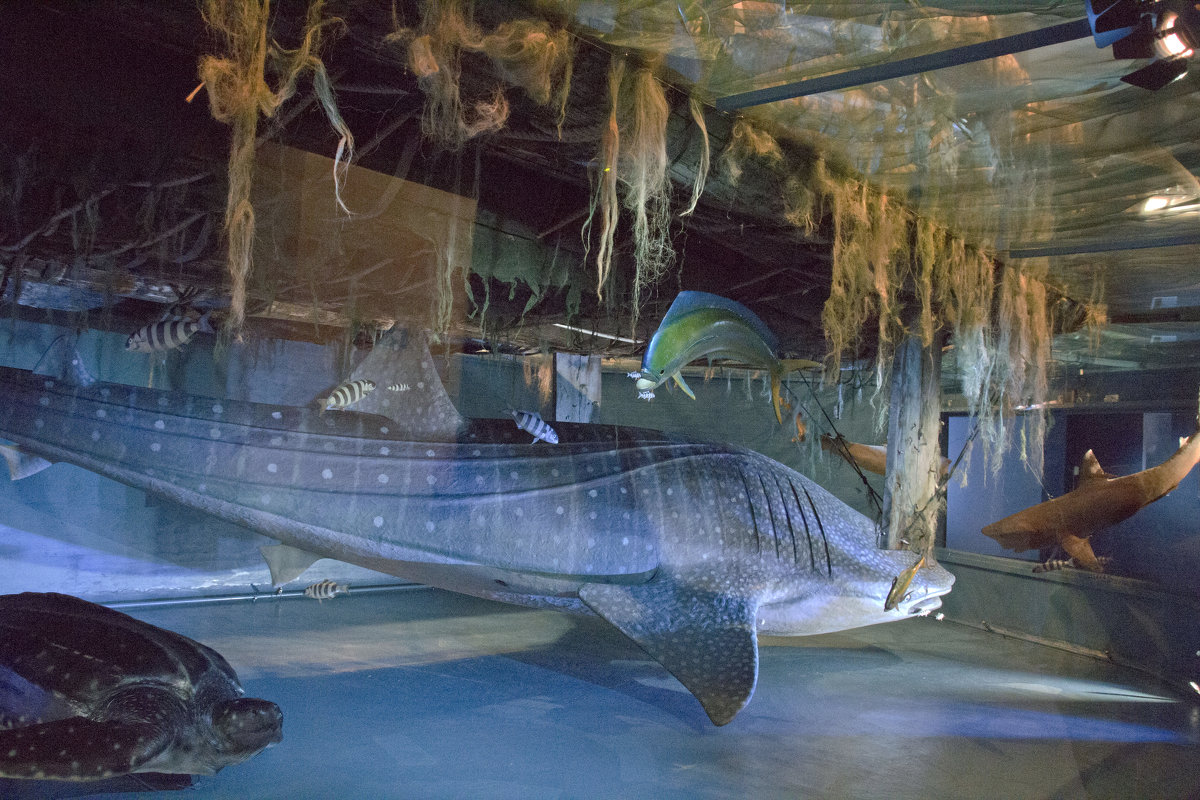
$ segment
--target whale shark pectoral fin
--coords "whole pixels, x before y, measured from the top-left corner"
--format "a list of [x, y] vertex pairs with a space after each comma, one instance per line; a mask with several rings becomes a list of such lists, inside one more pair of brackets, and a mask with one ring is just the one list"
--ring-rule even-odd
[[757, 601], [751, 598], [696, 590], [675, 581], [657, 581], [643, 585], [587, 584], [578, 593], [584, 603], [634, 641], [678, 679], [698, 700], [714, 724], [725, 725], [750, 701], [757, 681], [758, 655], [755, 620]]
[[148, 722], [99, 721], [84, 717], [71, 717], [53, 721], [0, 731], [0, 777], [70, 780], [91, 780], [136, 772], [138, 768], [160, 753], [171, 741], [170, 731]]
[[260, 546], [260, 550], [269, 567], [272, 578], [272, 587], [278, 587], [296, 579], [314, 563], [323, 557], [285, 544]]
[[677, 371], [671, 375], [672, 378], [682, 391], [690, 398], [694, 401], [696, 398], [694, 392], [690, 388], [684, 379], [680, 371]]

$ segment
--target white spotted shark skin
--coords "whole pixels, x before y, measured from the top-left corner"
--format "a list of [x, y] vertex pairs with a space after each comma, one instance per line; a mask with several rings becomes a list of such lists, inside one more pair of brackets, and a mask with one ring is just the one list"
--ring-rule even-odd
[[210, 775], [245, 760], [281, 739], [282, 714], [274, 702], [245, 697], [234, 670], [219, 653], [186, 637], [75, 597], [50, 593], [0, 594], [0, 778], [92, 781], [138, 772]]
[[916, 560], [915, 553], [877, 550], [874, 524], [802, 475], [760, 454], [722, 444], [692, 442], [646, 430], [562, 423], [557, 446], [534, 445], [507, 420], [480, 420], [460, 425], [452, 441], [414, 442], [399, 436], [394, 420], [359, 412], [322, 416], [304, 408], [272, 406], [100, 383], [84, 388], [6, 368], [0, 374], [0, 435], [52, 461], [66, 461], [259, 531], [296, 548], [442, 588], [511, 603], [599, 615], [627, 634], [695, 694], [714, 724], [726, 724], [750, 700], [757, 678], [757, 636], [832, 632], [930, 612], [951, 587], [953, 576], [936, 564], [919, 571], [905, 600], [889, 612], [883, 606], [892, 578]]

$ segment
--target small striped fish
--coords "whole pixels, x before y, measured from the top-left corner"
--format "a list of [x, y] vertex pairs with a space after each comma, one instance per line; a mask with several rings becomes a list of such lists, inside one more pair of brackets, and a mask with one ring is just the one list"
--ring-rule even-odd
[[130, 335], [125, 346], [128, 351], [147, 353], [163, 352], [178, 348], [189, 342], [197, 332], [213, 333], [214, 331], [208, 319], [209, 311], [207, 311], [197, 319], [177, 318], [165, 320], [147, 325]]
[[372, 381], [367, 379], [360, 379], [342, 383], [333, 390], [327, 398], [322, 398], [319, 402], [323, 403], [322, 413], [327, 410], [339, 410], [344, 409], [358, 402], [368, 393], [376, 388], [376, 384]]
[[[1040, 573], [1060, 570], [1069, 568], [1074, 569], [1079, 568], [1073, 558], [1065, 559], [1051, 559], [1034, 566], [1032, 570], [1035, 573]], [[1101, 556], [1096, 558], [1102, 567], [1111, 562], [1111, 557]]]
[[558, 435], [548, 423], [546, 423], [536, 412], [514, 410], [510, 412], [518, 428], [534, 436], [533, 443], [541, 440], [556, 445], [559, 441]]
[[326, 599], [332, 599], [339, 594], [349, 594], [350, 590], [350, 586], [343, 584], [339, 584], [329, 579], [325, 579], [309, 586], [304, 589], [304, 596], [315, 599], [321, 602]]
[[408, 384], [404, 384], [398, 383], [393, 382], [388, 384], [387, 389], [394, 392], [400, 392], [409, 391], [410, 387]]
[[169, 306], [159, 319], [160, 322], [165, 321], [199, 318], [200, 314], [191, 304], [197, 299], [200, 293], [196, 287], [189, 287], [181, 291], [176, 289], [177, 300]]

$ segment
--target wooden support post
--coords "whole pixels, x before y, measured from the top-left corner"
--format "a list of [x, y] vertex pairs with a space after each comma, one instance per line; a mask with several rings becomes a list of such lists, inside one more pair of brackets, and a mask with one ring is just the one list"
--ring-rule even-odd
[[942, 471], [942, 460], [939, 444], [941, 399], [940, 394], [941, 342], [937, 337], [930, 347], [924, 347], [919, 337], [909, 335], [897, 347], [893, 365], [887, 445], [887, 470], [884, 499], [884, 519], [886, 527], [886, 547], [890, 549], [904, 548], [927, 553], [932, 551], [940, 506], [936, 495]]

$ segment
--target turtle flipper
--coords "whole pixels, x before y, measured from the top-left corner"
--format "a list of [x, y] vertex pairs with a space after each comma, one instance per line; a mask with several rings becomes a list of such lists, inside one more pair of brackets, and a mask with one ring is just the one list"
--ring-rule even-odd
[[145, 722], [102, 722], [83, 717], [72, 717], [23, 727], [0, 731], [0, 777], [35, 779], [94, 780], [134, 772], [163, 751], [171, 741], [170, 734], [160, 726]]

